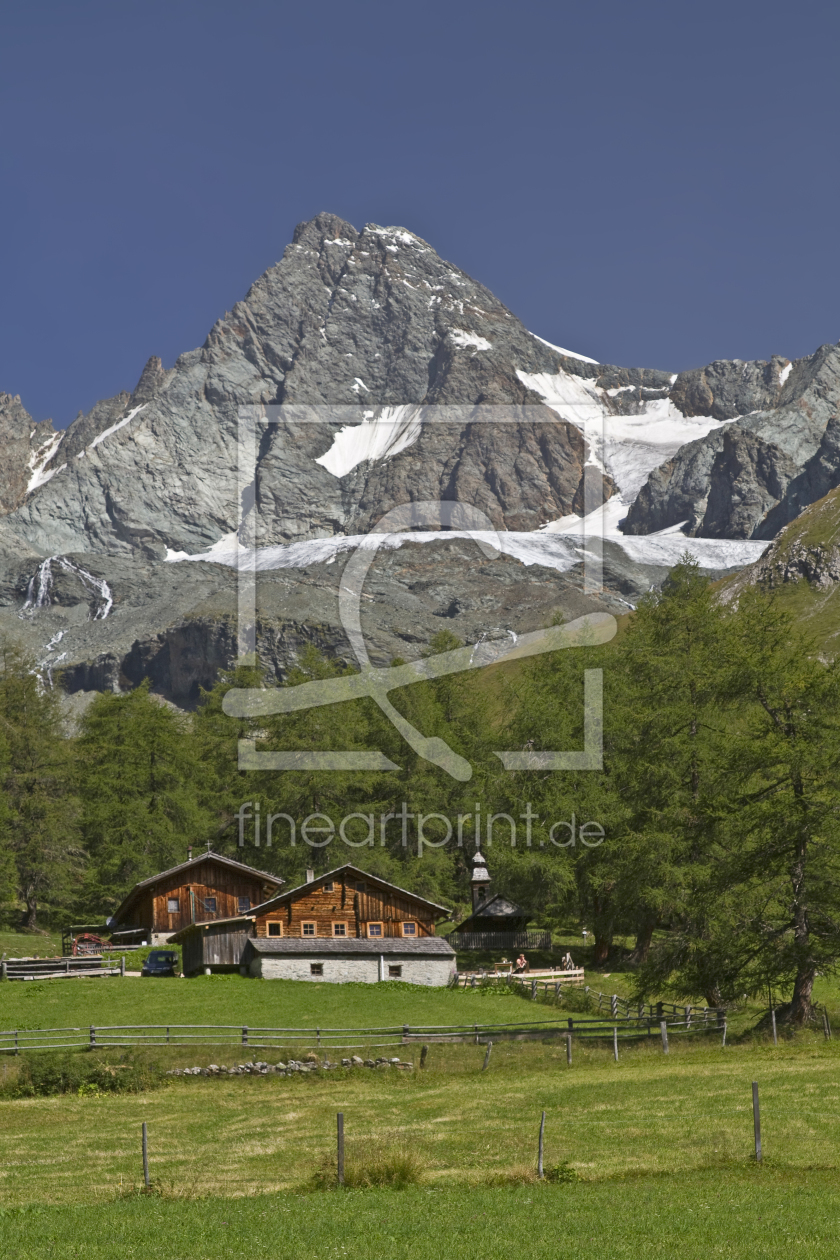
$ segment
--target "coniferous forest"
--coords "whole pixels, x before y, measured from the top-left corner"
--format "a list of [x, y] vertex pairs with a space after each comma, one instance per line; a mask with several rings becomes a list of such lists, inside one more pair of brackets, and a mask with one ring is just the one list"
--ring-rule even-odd
[[[391, 694], [395, 705], [423, 734], [442, 738], [473, 765], [473, 779], [461, 783], [412, 752], [373, 701], [365, 700], [257, 720], [226, 717], [222, 698], [231, 686], [275, 686], [252, 666], [223, 675], [194, 712], [186, 715], [151, 694], [147, 683], [126, 694], [100, 694], [69, 727], [58, 686], [48, 687], [14, 643], [3, 643], [0, 678], [0, 901], [5, 925], [31, 929], [105, 920], [135, 882], [185, 859], [187, 844], [210, 847], [296, 883], [310, 866], [320, 872], [349, 861], [451, 907], [455, 921], [469, 911], [468, 860], [479, 839], [498, 887], [529, 909], [535, 926], [593, 933], [596, 963], [606, 963], [616, 938], [630, 938], [639, 994], [670, 993], [718, 1004], [772, 987], [786, 995], [794, 1022], [808, 1018], [814, 977], [832, 971], [840, 957], [840, 814], [836, 772], [840, 750], [840, 681], [835, 663], [822, 658], [771, 595], [756, 588], [725, 604], [688, 557], [672, 571], [662, 591], [648, 595], [612, 642], [420, 683]], [[603, 770], [506, 772], [496, 750], [579, 749], [583, 744], [583, 673], [604, 671]], [[242, 737], [267, 750], [380, 750], [400, 769], [368, 772], [239, 771], [236, 746]], [[347, 668], [310, 649], [284, 685], [339, 675]], [[435, 653], [458, 645], [446, 630], [428, 648]]]

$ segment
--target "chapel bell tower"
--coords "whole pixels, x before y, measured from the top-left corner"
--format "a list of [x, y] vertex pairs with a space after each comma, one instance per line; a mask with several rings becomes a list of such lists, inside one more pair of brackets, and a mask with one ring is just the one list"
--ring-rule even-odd
[[480, 909], [489, 899], [489, 887], [491, 880], [485, 858], [477, 849], [472, 860], [471, 888], [473, 912]]

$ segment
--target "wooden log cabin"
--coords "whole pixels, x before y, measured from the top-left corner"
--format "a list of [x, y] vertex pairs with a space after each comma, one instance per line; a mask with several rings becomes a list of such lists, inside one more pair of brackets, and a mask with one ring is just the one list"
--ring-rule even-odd
[[350, 938], [380, 940], [385, 938], [418, 939], [435, 935], [435, 923], [449, 915], [447, 909], [367, 873], [350, 863], [316, 878], [314, 874], [304, 885], [276, 894], [254, 910], [254, 937], [324, 938], [339, 939]]
[[114, 943], [134, 943], [165, 944], [175, 934], [192, 923], [224, 919], [249, 913], [253, 908], [278, 892], [284, 882], [281, 878], [255, 869], [235, 860], [208, 850], [193, 858], [191, 852], [186, 862], [137, 883], [108, 922]]
[[187, 926], [172, 939], [182, 945], [184, 974], [232, 969], [236, 956], [241, 973], [259, 977], [331, 981], [335, 982], [401, 979], [417, 984], [446, 985], [454, 969], [454, 952], [446, 940], [435, 935], [436, 921], [448, 917], [448, 910], [349, 864], [316, 878], [311, 871], [305, 884], [270, 898], [251, 912], [228, 920]]

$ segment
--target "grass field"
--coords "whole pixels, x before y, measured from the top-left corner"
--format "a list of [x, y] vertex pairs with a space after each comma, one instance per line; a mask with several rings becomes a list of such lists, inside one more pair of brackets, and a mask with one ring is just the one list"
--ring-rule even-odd
[[[732, 1042], [723, 1050], [717, 1037], [687, 1041], [673, 1035], [668, 1058], [657, 1041], [622, 1044], [617, 1065], [608, 1044], [576, 1043], [571, 1069], [558, 1042], [496, 1042], [487, 1072], [481, 1072], [485, 1046], [432, 1044], [424, 1071], [358, 1070], [294, 1077], [175, 1078], [147, 1093], [0, 1101], [0, 1253], [16, 1257], [172, 1258], [343, 1256], [512, 1260], [551, 1256], [658, 1257], [834, 1256], [840, 1192], [840, 1051], [815, 1028], [773, 1045], [749, 1031], [761, 1010], [747, 1005], [731, 1023]], [[398, 983], [341, 986], [252, 981], [236, 977], [162, 981], [107, 979], [5, 984], [0, 989], [2, 1027], [84, 1026], [89, 1023], [222, 1023], [295, 1027], [498, 1022], [547, 1017], [552, 1011], [511, 992], [423, 989]], [[383, 1151], [411, 1152], [419, 1170], [420, 1182], [405, 1189], [327, 1190], [313, 1188], [316, 1174], [331, 1176], [336, 1111], [345, 1114], [348, 1169]], [[144, 1052], [161, 1067], [243, 1061], [243, 1048], [169, 1048]], [[533, 1180], [541, 1110], [547, 1111], [545, 1164], [578, 1179], [566, 1185]], [[760, 1167], [753, 1160], [751, 1081], [759, 1081], [765, 1159]], [[154, 1194], [141, 1196], [140, 1128], [147, 1122]], [[589, 976], [593, 988], [626, 993], [630, 976]], [[819, 999], [837, 1010], [837, 982], [820, 981]], [[0, 1061], [5, 1079], [12, 1079], [20, 1061], [8, 1056]], [[112, 1064], [120, 1052], [95, 1050], [84, 1055]]]
[[[400, 983], [335, 985], [274, 980], [262, 981], [232, 975], [176, 979], [140, 979], [136, 977], [73, 978], [69, 980], [13, 982], [0, 986], [0, 1030], [140, 1024], [246, 1024], [250, 1027], [331, 1028], [478, 1023], [500, 1023], [550, 1018], [557, 1008], [533, 1004], [521, 990], [428, 988]], [[630, 995], [633, 977], [626, 973], [594, 974], [587, 977], [594, 991]], [[826, 1004], [834, 1020], [840, 1024], [840, 996], [836, 979], [820, 979], [815, 986], [815, 999]], [[746, 1003], [729, 1018], [730, 1034], [736, 1037], [759, 1019], [764, 1009], [756, 1003]]]
[[291, 1260], [351, 1257], [357, 1260], [550, 1260], [561, 1255], [566, 1260], [641, 1260], [679, 1255], [680, 1260], [706, 1260], [710, 1257], [827, 1260], [836, 1256], [840, 1190], [835, 1173], [782, 1171], [768, 1168], [719, 1170], [605, 1183], [568, 1186], [539, 1185], [504, 1188], [414, 1188], [399, 1192], [377, 1190], [315, 1195], [269, 1195], [233, 1200], [168, 1201], [136, 1199], [91, 1207], [40, 1207], [0, 1213], [4, 1253], [18, 1260], [116, 1260], [242, 1260]]
[[838, 1155], [840, 1107], [840, 1049], [807, 1034], [784, 1047], [683, 1044], [667, 1058], [652, 1044], [624, 1047], [616, 1065], [607, 1046], [576, 1045], [573, 1068], [566, 1067], [564, 1048], [556, 1043], [500, 1043], [493, 1048], [489, 1071], [481, 1072], [484, 1046], [432, 1045], [425, 1071], [359, 1070], [301, 1077], [174, 1078], [162, 1089], [134, 1095], [34, 1098], [0, 1103], [0, 1200], [5, 1203], [99, 1201], [140, 1180], [139, 1143], [141, 1122], [148, 1124], [153, 1176], [173, 1193], [236, 1196], [258, 1191], [299, 1190], [333, 1152], [336, 1111], [344, 1112], [349, 1159], [405, 1144], [419, 1159], [429, 1184], [474, 1183], [517, 1177], [534, 1167], [540, 1111], [547, 1110], [546, 1165], [570, 1164], [587, 1182], [748, 1164], [752, 1155], [751, 1080], [760, 1082], [765, 1158], [779, 1168], [835, 1167]]
[[345, 1028], [378, 1026], [506, 1022], [546, 1017], [546, 1012], [536, 1008], [515, 993], [413, 986], [400, 982], [337, 985], [283, 981], [257, 981], [234, 976], [213, 976], [191, 979], [85, 978], [51, 981], [11, 982], [0, 987], [0, 1026], [4, 1028], [52, 1028], [131, 1024], [247, 1024], [252, 1027], [322, 1027]]
[[[837, 1177], [840, 1049], [806, 1034], [783, 1047], [745, 1045], [722, 1049], [692, 1043], [666, 1058], [651, 1047], [623, 1048], [621, 1061], [613, 1064], [607, 1048], [577, 1046], [571, 1070], [558, 1046], [515, 1043], [495, 1045], [489, 1071], [482, 1074], [483, 1046], [433, 1046], [425, 1072], [368, 1071], [297, 1078], [177, 1078], [164, 1089], [140, 1095], [35, 1099], [0, 1103], [0, 1248], [14, 1257], [150, 1257], [154, 1260], [240, 1256], [296, 1258], [301, 1255], [512, 1260], [516, 1257], [613, 1256], [835, 1256], [840, 1187]], [[312, 1175], [333, 1165], [335, 1115], [345, 1112], [348, 1167], [395, 1145], [416, 1155], [422, 1181], [404, 1190], [312, 1190]], [[540, 1110], [547, 1110], [545, 1167], [569, 1166], [581, 1180], [559, 1185], [533, 1181]], [[760, 1084], [765, 1158], [760, 1167], [752, 1159], [751, 1080]], [[140, 1127], [148, 1124], [152, 1178], [159, 1194], [141, 1196]]]
[[61, 953], [61, 932], [35, 933], [29, 933], [6, 930], [0, 932], [0, 954], [4, 953], [9, 957], [29, 957], [36, 953], [41, 957], [51, 956]]

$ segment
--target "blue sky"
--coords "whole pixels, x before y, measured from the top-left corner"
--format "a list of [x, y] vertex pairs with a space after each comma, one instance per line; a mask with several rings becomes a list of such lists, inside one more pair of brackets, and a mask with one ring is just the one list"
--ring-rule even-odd
[[166, 364], [203, 341], [211, 325], [283, 251], [297, 222], [327, 208], [352, 222], [405, 225], [495, 292], [534, 333], [604, 361], [677, 370], [719, 358], [796, 357], [840, 336], [838, 229], [840, 117], [840, 6], [821, 2], [647, 2], [554, 3], [321, 1], [317, 5], [261, 0], [6, 0], [0, 11], [0, 152], [3, 172], [0, 390], [18, 394], [38, 420], [50, 415], [61, 426], [102, 397], [133, 387], [149, 354], [160, 354]]

